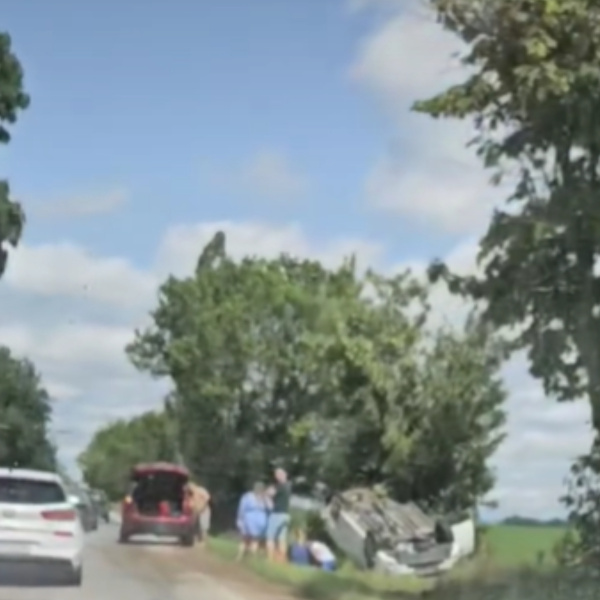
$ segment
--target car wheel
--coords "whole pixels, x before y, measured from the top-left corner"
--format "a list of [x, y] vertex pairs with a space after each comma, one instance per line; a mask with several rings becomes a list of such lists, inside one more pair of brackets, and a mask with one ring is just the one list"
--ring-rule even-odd
[[364, 543], [364, 554], [366, 566], [370, 569], [374, 568], [378, 549], [376, 539], [373, 533], [369, 531], [366, 536]]
[[79, 567], [73, 568], [69, 575], [68, 580], [68, 585], [71, 587], [80, 587], [82, 584], [83, 574], [83, 570], [81, 566]]
[[181, 544], [185, 547], [192, 547], [195, 545], [196, 539], [193, 533], [191, 534], [187, 534], [181, 538]]
[[121, 530], [119, 534], [119, 536], [118, 540], [120, 544], [125, 544], [127, 543], [129, 539], [127, 535]]

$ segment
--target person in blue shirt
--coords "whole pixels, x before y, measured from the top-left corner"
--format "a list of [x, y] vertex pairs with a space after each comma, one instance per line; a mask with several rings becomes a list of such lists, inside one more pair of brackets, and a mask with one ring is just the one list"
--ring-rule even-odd
[[306, 540], [306, 536], [301, 529], [297, 529], [293, 532], [292, 541], [288, 549], [289, 561], [291, 563], [298, 566], [310, 566], [311, 560], [309, 549]]
[[247, 492], [241, 497], [237, 513], [237, 527], [242, 539], [240, 545], [238, 556], [238, 560], [248, 553], [255, 554], [266, 535], [271, 503], [266, 493], [265, 485], [261, 482], [254, 483], [253, 490]]

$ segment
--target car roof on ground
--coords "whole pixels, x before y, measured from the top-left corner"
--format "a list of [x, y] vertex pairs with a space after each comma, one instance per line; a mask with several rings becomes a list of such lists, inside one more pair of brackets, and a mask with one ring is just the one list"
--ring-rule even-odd
[[136, 475], [141, 474], [159, 472], [166, 472], [175, 473], [189, 478], [189, 471], [184, 467], [174, 463], [162, 462], [154, 462], [152, 463], [138, 463], [132, 470], [132, 474]]
[[27, 469], [4, 467], [0, 467], [0, 477], [6, 478], [23, 479], [42, 481], [54, 482], [62, 484], [64, 483], [59, 474], [53, 472]]

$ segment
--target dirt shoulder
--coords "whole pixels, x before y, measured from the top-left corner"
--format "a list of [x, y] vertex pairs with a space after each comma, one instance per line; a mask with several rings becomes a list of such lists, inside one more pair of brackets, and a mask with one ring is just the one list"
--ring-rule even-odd
[[215, 581], [222, 587], [230, 591], [232, 597], [241, 597], [245, 600], [298, 600], [298, 596], [292, 593], [289, 588], [266, 581], [243, 565], [228, 561], [215, 555], [207, 547], [185, 548], [168, 545], [145, 546], [146, 554], [159, 570], [175, 579], [184, 579], [194, 574], [201, 574]]

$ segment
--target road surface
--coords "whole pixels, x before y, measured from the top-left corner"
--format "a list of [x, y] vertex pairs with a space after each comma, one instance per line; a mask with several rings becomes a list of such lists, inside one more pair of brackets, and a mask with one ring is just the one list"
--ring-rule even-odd
[[155, 543], [120, 545], [116, 543], [117, 527], [109, 524], [101, 526], [98, 531], [87, 534], [84, 564], [84, 580], [81, 588], [52, 586], [47, 574], [37, 571], [13, 569], [7, 572], [4, 568], [0, 568], [0, 600], [247, 600], [237, 593], [225, 588], [209, 576], [187, 569], [178, 568], [178, 553], [190, 551], [184, 548]]

